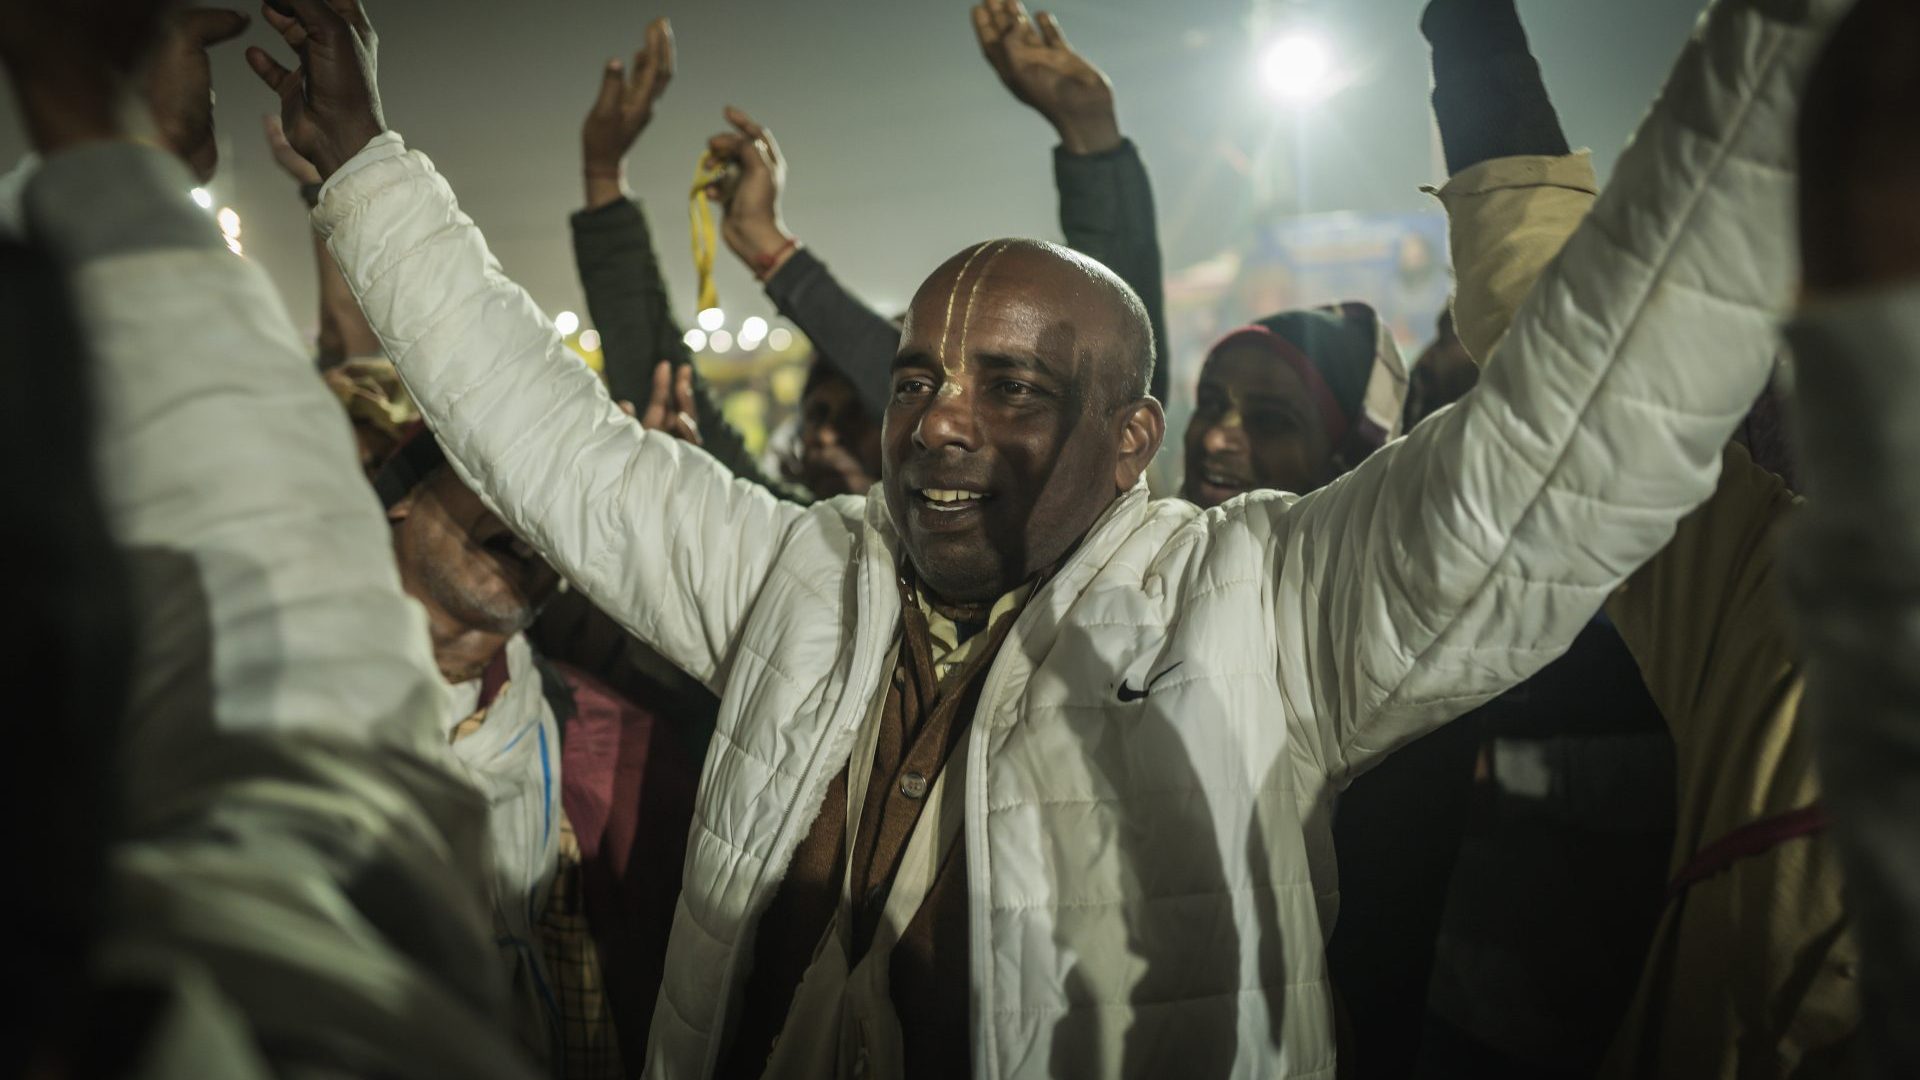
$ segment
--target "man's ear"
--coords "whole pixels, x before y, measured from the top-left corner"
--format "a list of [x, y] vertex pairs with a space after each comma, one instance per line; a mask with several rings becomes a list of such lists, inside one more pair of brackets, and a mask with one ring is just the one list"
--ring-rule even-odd
[[390, 523], [396, 525], [404, 521], [410, 516], [414, 503], [415, 493], [410, 492], [387, 509], [387, 517]]
[[1118, 490], [1123, 493], [1130, 490], [1150, 466], [1164, 439], [1166, 424], [1165, 414], [1160, 402], [1150, 396], [1141, 398], [1124, 408], [1118, 439], [1118, 454], [1114, 479]]

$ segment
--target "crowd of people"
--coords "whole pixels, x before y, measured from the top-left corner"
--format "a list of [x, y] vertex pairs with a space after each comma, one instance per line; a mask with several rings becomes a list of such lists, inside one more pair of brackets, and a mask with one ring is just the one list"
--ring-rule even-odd
[[[1454, 292], [1431, 345], [1409, 365], [1367, 299], [1259, 317], [1205, 350], [1191, 420], [1169, 448], [1163, 274], [1150, 178], [1103, 71], [1018, 0], [982, 0], [970, 13], [987, 69], [1053, 128], [1062, 243], [1003, 237], [942, 254], [901, 315], [871, 309], [784, 222], [785, 159], [770, 130], [736, 108], [706, 146], [720, 239], [812, 344], [795, 447], [772, 469], [727, 422], [683, 338], [646, 214], [624, 174], [676, 72], [671, 27], [653, 21], [631, 63], [609, 61], [585, 119], [573, 247], [605, 365], [590, 370], [495, 259], [446, 178], [383, 119], [375, 26], [358, 0], [268, 0], [246, 61], [279, 105], [264, 135], [310, 216], [319, 281], [318, 342], [310, 349], [259, 267], [232, 253], [188, 191], [218, 168], [208, 52], [249, 31], [246, 15], [146, 0], [0, 6], [0, 56], [35, 151], [0, 183], [0, 328], [9, 373], [6, 541], [26, 608], [6, 672], [29, 696], [3, 785], [19, 858], [8, 1075], [620, 1077], [1917, 1077], [1920, 1067], [1920, 663], [1920, 439], [1907, 419], [1920, 409], [1920, 8], [1901, 0], [1713, 0], [1606, 184], [1564, 131], [1513, 0], [1430, 0], [1425, 9]], [[1179, 492], [1149, 491], [1149, 465], [1178, 453]]]

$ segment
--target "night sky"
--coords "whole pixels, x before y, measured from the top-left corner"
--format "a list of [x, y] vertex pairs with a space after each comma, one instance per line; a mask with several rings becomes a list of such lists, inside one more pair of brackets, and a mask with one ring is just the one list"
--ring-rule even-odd
[[[605, 0], [385, 0], [368, 5], [381, 37], [381, 81], [388, 121], [445, 173], [505, 267], [547, 310], [585, 310], [572, 264], [566, 216], [580, 204], [578, 130], [606, 58], [630, 54], [650, 17], [671, 16], [679, 45], [679, 74], [628, 165], [684, 316], [692, 298], [685, 199], [699, 149], [731, 102], [772, 128], [791, 164], [787, 223], [858, 292], [883, 311], [901, 310], [922, 276], [968, 242], [1013, 233], [1056, 239], [1050, 128], [1005, 92], [979, 55], [962, 0], [715, 0], [636, 5]], [[1154, 179], [1169, 273], [1229, 246], [1257, 210], [1243, 163], [1270, 145], [1303, 147], [1275, 160], [1282, 209], [1400, 211], [1431, 207], [1419, 186], [1438, 182], [1418, 0], [1338, 0], [1302, 4], [1358, 81], [1302, 119], [1298, 140], [1277, 134], [1295, 122], [1257, 92], [1245, 0], [1066, 0], [1054, 6], [1069, 40], [1114, 80], [1123, 128], [1140, 146]], [[1592, 147], [1607, 170], [1678, 53], [1701, 5], [1671, 0], [1520, 0], [1572, 143]], [[302, 207], [259, 137], [260, 115], [275, 105], [231, 44], [215, 58], [224, 161], [214, 194], [242, 214], [246, 251], [272, 273], [302, 328], [314, 324], [313, 276]], [[721, 295], [730, 317], [774, 313], [751, 280], [723, 249]], [[10, 98], [0, 84], [0, 161], [10, 162], [26, 149]], [[247, 40], [279, 45], [258, 15]]]

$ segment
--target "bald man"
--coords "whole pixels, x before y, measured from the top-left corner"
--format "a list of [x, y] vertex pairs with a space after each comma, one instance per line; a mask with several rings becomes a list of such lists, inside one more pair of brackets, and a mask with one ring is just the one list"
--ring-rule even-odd
[[[1799, 71], [1832, 5], [1723, 4], [1621, 164], [1617, 180], [1515, 322], [1506, 344], [1527, 362], [1493, 365], [1468, 399], [1309, 497], [1259, 491], [1211, 510], [1149, 498], [1142, 478], [1165, 433], [1161, 406], [1145, 394], [1153, 357], [1140, 302], [1106, 269], [1050, 244], [1006, 240], [969, 247], [936, 270], [915, 296], [898, 353], [884, 426], [883, 498], [842, 497], [801, 509], [735, 479], [701, 451], [633, 424], [561, 343], [531, 297], [507, 279], [429, 161], [380, 125], [365, 17], [349, 0], [292, 0], [305, 68], [291, 72], [257, 49], [249, 60], [282, 97], [287, 129], [328, 179], [315, 220], [462, 476], [601, 607], [724, 699], [704, 773], [666, 977], [647, 1053], [652, 1076], [1332, 1076], [1336, 1062], [1322, 948], [1338, 906], [1328, 830], [1332, 795], [1380, 755], [1522, 680], [1564, 648], [1606, 596], [1712, 488], [1720, 446], [1765, 380], [1792, 269], [1785, 248], [1793, 175], [1778, 163]], [[1743, 252], [1739, 274], [1723, 271], [1728, 243]], [[1714, 300], [1690, 300], [1711, 269]]]

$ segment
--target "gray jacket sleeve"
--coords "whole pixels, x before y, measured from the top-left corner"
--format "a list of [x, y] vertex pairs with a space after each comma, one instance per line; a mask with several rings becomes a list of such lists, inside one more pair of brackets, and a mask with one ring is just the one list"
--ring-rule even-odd
[[738, 476], [767, 487], [787, 498], [801, 498], [801, 493], [764, 475], [739, 432], [728, 423], [682, 338], [682, 331], [673, 318], [668, 290], [651, 243], [650, 231], [642, 208], [636, 200], [623, 199], [604, 207], [576, 212], [571, 219], [576, 262], [592, 318], [602, 337], [608, 393], [644, 412], [650, 400], [653, 371], [663, 359], [678, 365], [693, 365], [696, 419], [706, 450]]
[[1920, 495], [1920, 303], [1920, 284], [1809, 309], [1787, 331], [1795, 361], [1796, 431], [1809, 498], [1792, 535], [1786, 563], [1806, 665], [1805, 716], [1817, 732], [1825, 802], [1837, 828], [1862, 959], [1862, 989], [1866, 1044], [1875, 1076], [1920, 1076], [1920, 921], [1920, 696]]
[[766, 284], [766, 293], [780, 311], [806, 334], [823, 358], [852, 383], [868, 416], [876, 420], [884, 417], [890, 396], [891, 367], [900, 343], [900, 331], [891, 319], [873, 310], [841, 286], [824, 263], [804, 247], [796, 250]]
[[1163, 404], [1167, 399], [1170, 358], [1166, 325], [1162, 263], [1151, 183], [1135, 144], [1129, 140], [1105, 153], [1078, 155], [1057, 146], [1054, 159], [1061, 225], [1067, 245], [1107, 266], [1140, 296], [1151, 322], [1156, 359], [1149, 390]]

